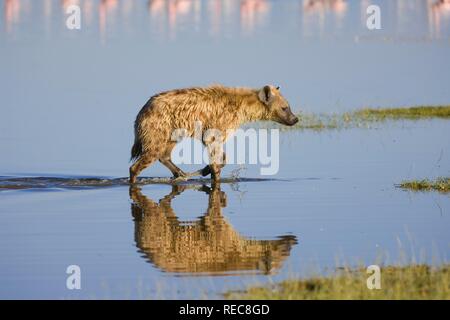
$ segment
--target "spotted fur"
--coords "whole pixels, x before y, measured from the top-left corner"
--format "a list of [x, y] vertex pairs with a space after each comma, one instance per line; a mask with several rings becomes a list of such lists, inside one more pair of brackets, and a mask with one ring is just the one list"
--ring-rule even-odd
[[[214, 85], [205, 88], [198, 87], [174, 90], [160, 93], [151, 97], [138, 114], [135, 123], [135, 140], [131, 152], [131, 159], [135, 161], [130, 170], [130, 182], [134, 183], [138, 174], [158, 159], [171, 170], [175, 177], [184, 176], [184, 172], [173, 164], [170, 159], [171, 152], [177, 142], [172, 140], [172, 133], [177, 129], [184, 129], [187, 137], [193, 137], [195, 132], [195, 125], [197, 121], [201, 122], [203, 132], [209, 129], [217, 129], [224, 133], [231, 132], [244, 123], [253, 121], [266, 120], [271, 120], [290, 125], [296, 118], [290, 110], [288, 103], [280, 93], [278, 89], [272, 86], [266, 86], [261, 89], [235, 88]], [[220, 174], [220, 166], [211, 166], [211, 168], [205, 168], [204, 175], [211, 173], [216, 180]]]

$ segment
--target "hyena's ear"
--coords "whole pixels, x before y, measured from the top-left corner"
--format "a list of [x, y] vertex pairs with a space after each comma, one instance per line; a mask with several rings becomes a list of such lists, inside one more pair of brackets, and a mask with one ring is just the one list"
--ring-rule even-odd
[[259, 91], [258, 96], [261, 101], [265, 104], [268, 105], [271, 101], [274, 95], [273, 94], [271, 87], [268, 85], [266, 85]]

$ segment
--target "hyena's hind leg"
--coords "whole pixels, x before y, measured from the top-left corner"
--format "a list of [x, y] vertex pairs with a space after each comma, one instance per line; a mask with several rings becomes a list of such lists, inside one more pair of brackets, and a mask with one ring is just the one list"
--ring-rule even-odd
[[164, 165], [172, 172], [174, 180], [181, 181], [185, 180], [190, 176], [187, 174], [181, 169], [174, 164], [171, 160], [172, 159], [163, 158], [158, 160]]
[[187, 180], [188, 176], [185, 172], [173, 163], [171, 159], [171, 153], [176, 144], [176, 143], [173, 142], [168, 144], [159, 160], [162, 164], [168, 168], [172, 173], [175, 181], [182, 181]]
[[130, 183], [132, 184], [136, 183], [136, 179], [139, 174], [145, 169], [151, 165], [156, 159], [157, 158], [153, 156], [148, 154], [144, 154], [140, 156], [130, 168], [129, 170], [130, 176]]

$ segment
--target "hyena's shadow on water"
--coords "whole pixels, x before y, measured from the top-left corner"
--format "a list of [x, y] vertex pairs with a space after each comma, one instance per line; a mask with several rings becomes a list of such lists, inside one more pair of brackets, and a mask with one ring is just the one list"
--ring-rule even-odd
[[[145, 196], [137, 186], [130, 187], [130, 196], [132, 200], [131, 210], [135, 227], [135, 241], [137, 246], [149, 262], [163, 271], [183, 275], [223, 275], [256, 274], [271, 274], [280, 268], [283, 262], [290, 254], [291, 249], [297, 242], [296, 236], [291, 235], [282, 236], [274, 240], [257, 240], [240, 235], [222, 215], [222, 210], [226, 205], [227, 199], [226, 194], [217, 187], [212, 188], [205, 186], [179, 185], [173, 185], [170, 193], [156, 202]], [[198, 219], [194, 221], [180, 221], [172, 208], [171, 201], [187, 189], [195, 190], [206, 193], [208, 197], [206, 212]]]

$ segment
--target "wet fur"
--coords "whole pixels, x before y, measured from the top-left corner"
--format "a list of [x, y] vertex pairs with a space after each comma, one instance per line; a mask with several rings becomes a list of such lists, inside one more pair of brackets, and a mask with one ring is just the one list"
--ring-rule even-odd
[[[185, 174], [170, 161], [171, 152], [177, 142], [172, 140], [172, 133], [177, 129], [185, 129], [187, 137], [194, 137], [196, 120], [202, 122], [202, 134], [209, 129], [217, 129], [224, 133], [231, 132], [244, 123], [252, 121], [265, 120], [280, 121], [278, 112], [282, 105], [288, 105], [287, 101], [279, 94], [278, 90], [271, 86], [267, 86], [262, 89], [238, 88], [233, 88], [217, 85], [203, 88], [198, 87], [185, 89], [181, 89], [164, 92], [151, 97], [138, 114], [134, 126], [135, 140], [131, 152], [131, 159], [136, 161], [130, 169], [130, 181], [134, 183], [137, 175], [156, 160], [160, 161], [169, 168], [175, 177]], [[212, 166], [213, 178], [220, 174], [220, 166]], [[202, 175], [210, 174], [206, 167]], [[267, 106], [270, 100], [271, 107]], [[263, 99], [268, 99], [265, 104]], [[223, 137], [224, 143], [227, 137]]]

